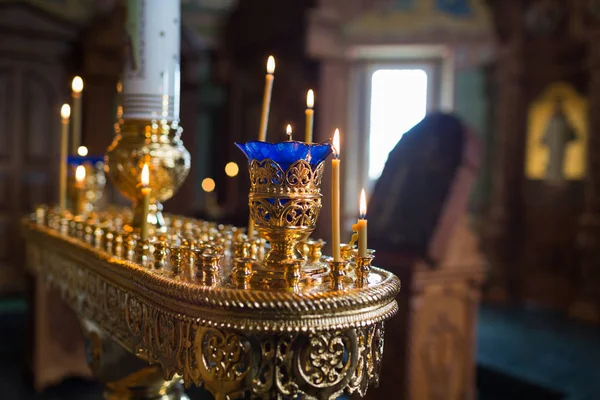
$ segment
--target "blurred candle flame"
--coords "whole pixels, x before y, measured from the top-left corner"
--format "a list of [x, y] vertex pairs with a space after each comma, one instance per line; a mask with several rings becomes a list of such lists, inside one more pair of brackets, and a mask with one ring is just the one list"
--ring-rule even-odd
[[275, 60], [273, 56], [271, 54], [268, 58], [267, 65], [267, 73], [272, 74], [274, 73], [275, 69]]
[[360, 218], [365, 220], [367, 211], [366, 196], [365, 190], [364, 187], [361, 191], [360, 198], [360, 203], [359, 208]]
[[147, 187], [149, 186], [149, 171], [148, 164], [144, 164], [141, 174], [141, 182], [142, 186]]

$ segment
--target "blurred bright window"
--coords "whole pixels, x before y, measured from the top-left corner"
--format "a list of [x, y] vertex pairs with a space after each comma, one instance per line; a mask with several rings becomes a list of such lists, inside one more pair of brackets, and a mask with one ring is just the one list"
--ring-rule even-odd
[[382, 172], [389, 153], [401, 138], [403, 134], [424, 118], [427, 110], [428, 75], [424, 69], [378, 69], [371, 75], [371, 85], [369, 147], [369, 178], [373, 180], [378, 179]]

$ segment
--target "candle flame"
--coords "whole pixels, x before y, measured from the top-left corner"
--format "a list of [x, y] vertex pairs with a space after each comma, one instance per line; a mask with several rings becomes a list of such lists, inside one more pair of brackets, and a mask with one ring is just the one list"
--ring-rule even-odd
[[72, 84], [72, 88], [73, 92], [78, 93], [82, 92], [84, 86], [82, 78], [78, 76], [75, 76], [73, 79]]
[[364, 188], [361, 191], [360, 197], [360, 201], [359, 210], [361, 220], [366, 218], [367, 209], [366, 200], [366, 196]]
[[333, 139], [333, 146], [334, 156], [335, 158], [339, 158], [340, 152], [340, 140], [339, 135], [340, 137], [339, 129], [336, 128]]
[[307, 101], [306, 99], [307, 108], [311, 108], [311, 110], [314, 106], [314, 92], [311, 88], [307, 93]]
[[291, 124], [288, 124], [286, 127], [286, 135], [287, 135], [289, 140], [291, 141], [292, 139], [292, 128]]
[[63, 104], [61, 108], [61, 117], [64, 119], [68, 119], [70, 116], [71, 110], [70, 105], [66, 104]]
[[88, 155], [88, 150], [86, 146], [79, 146], [77, 152], [79, 156], [84, 157]]
[[82, 165], [78, 165], [75, 172], [75, 178], [77, 183], [81, 183], [85, 180], [86, 176], [86, 171], [84, 166]]
[[144, 164], [141, 174], [141, 182], [142, 186], [146, 187], [149, 186], [149, 171], [148, 164]]
[[267, 73], [272, 74], [274, 73], [275, 69], [275, 60], [273, 56], [271, 54], [268, 58], [267, 65]]

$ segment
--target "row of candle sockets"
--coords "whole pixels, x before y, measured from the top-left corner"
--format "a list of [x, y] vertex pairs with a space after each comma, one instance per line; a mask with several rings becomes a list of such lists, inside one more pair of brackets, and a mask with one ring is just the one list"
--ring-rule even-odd
[[[246, 288], [253, 273], [252, 266], [256, 261], [261, 261], [265, 254], [265, 240], [257, 238], [249, 239], [242, 229], [233, 226], [173, 216], [166, 216], [168, 230], [144, 241], [128, 226], [123, 223], [131, 218], [131, 211], [126, 209], [82, 216], [75, 216], [68, 212], [61, 212], [59, 208], [51, 209], [46, 206], [39, 206], [32, 218], [37, 224], [46, 226], [63, 234], [81, 240], [97, 249], [105, 251], [110, 254], [147, 267], [170, 272], [177, 276], [199, 279], [205, 285], [215, 285], [224, 274], [221, 265], [234, 265], [231, 274], [232, 280]], [[356, 250], [348, 245], [342, 245], [343, 261], [334, 261], [329, 257], [323, 257], [322, 252], [325, 241], [309, 239], [299, 244], [298, 249], [305, 259], [289, 263], [287, 277], [291, 286], [297, 286], [302, 277], [301, 269], [304, 262], [313, 263], [324, 261], [329, 263], [331, 276], [337, 289], [344, 289], [343, 283], [349, 271], [354, 270], [357, 286], [362, 287], [368, 285], [368, 276], [373, 256], [358, 257]], [[221, 259], [230, 259], [231, 263], [222, 263]]]

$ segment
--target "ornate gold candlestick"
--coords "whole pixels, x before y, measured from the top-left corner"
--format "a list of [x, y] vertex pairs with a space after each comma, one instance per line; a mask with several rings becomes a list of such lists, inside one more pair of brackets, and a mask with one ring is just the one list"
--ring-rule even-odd
[[142, 201], [139, 185], [141, 172], [144, 164], [149, 165], [151, 194], [148, 221], [152, 225], [162, 230], [165, 226], [161, 203], [171, 198], [179, 188], [187, 176], [190, 166], [190, 155], [183, 145], [180, 137], [182, 131], [181, 127], [142, 121], [126, 121], [117, 125], [116, 137], [106, 153], [106, 173], [123, 195], [134, 203], [134, 211], [133, 226], [137, 227], [141, 225], [142, 211], [141, 207]]
[[250, 211], [259, 235], [270, 243], [271, 249], [265, 256], [264, 264], [274, 270], [282, 270], [283, 263], [303, 259], [297, 244], [306, 240], [314, 229], [321, 207], [321, 183], [325, 160], [332, 150], [329, 144], [311, 144], [289, 141], [276, 144], [261, 142], [252, 142], [237, 145], [249, 158], [250, 187], [249, 202]]
[[[99, 212], [85, 221], [67, 213], [59, 215], [42, 206], [22, 224], [27, 243], [29, 269], [55, 287], [83, 322], [89, 338], [105, 351], [113, 340], [148, 363], [160, 365], [164, 376], [157, 376], [157, 370], [122, 354], [123, 362], [109, 375], [100, 367], [98, 377], [110, 383], [107, 394], [121, 393], [123, 399], [135, 392], [140, 400], [162, 393], [169, 399], [182, 399], [178, 379], [188, 384], [204, 385], [219, 399], [236, 399], [248, 394], [253, 398], [297, 397], [332, 400], [344, 392], [364, 394], [369, 385], [377, 382], [383, 347], [383, 322], [398, 310], [394, 298], [400, 287], [398, 279], [388, 272], [370, 265], [372, 258], [356, 260], [358, 265], [348, 260], [330, 264], [320, 256], [321, 241], [309, 241], [309, 260], [291, 259], [278, 265], [275, 279], [264, 272], [265, 266], [252, 256], [256, 242], [241, 235], [235, 236], [233, 228], [171, 216], [165, 234], [140, 247], [127, 226], [109, 232], [97, 229], [103, 221], [123, 219], [121, 214]], [[60, 231], [63, 225], [75, 227], [70, 237]], [[97, 365], [102, 366], [102, 351], [98, 350]], [[118, 245], [115, 238], [126, 238]], [[193, 238], [184, 239], [184, 231]]]

